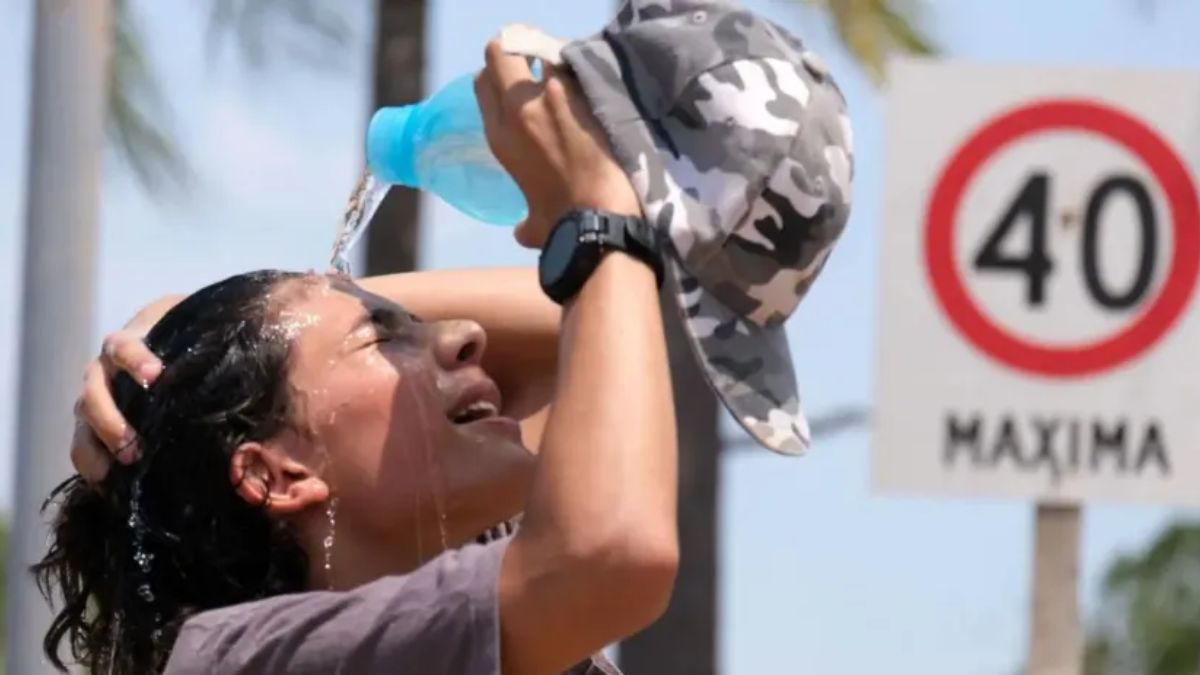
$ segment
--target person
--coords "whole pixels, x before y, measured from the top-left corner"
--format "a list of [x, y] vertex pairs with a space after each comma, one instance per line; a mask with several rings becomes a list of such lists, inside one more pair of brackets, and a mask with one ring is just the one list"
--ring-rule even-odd
[[[65, 638], [93, 669], [182, 673], [345, 672], [495, 673], [612, 672], [612, 666], [586, 655], [650, 623], [666, 607], [677, 566], [675, 428], [656, 282], [679, 312], [681, 334], [709, 384], [737, 422], [765, 448], [787, 456], [804, 452], [810, 442], [784, 325], [827, 262], [848, 219], [853, 169], [852, 133], [845, 100], [824, 63], [791, 33], [729, 0], [626, 0], [603, 32], [568, 44], [525, 29], [488, 48], [488, 65], [476, 83], [490, 145], [524, 192], [532, 215], [515, 233], [520, 244], [542, 248], [537, 279], [520, 271], [429, 273], [365, 280], [362, 284], [269, 272], [240, 276], [199, 292], [156, 319], [173, 298], [157, 304], [110, 340], [86, 382], [73, 458], [84, 477], [63, 487], [55, 545], [39, 570], [44, 587], [62, 591], [66, 601], [46, 643], [51, 651]], [[515, 53], [544, 60], [551, 75], [539, 81]], [[93, 431], [118, 454], [115, 468], [89, 439]], [[524, 513], [516, 535], [496, 537], [518, 513]], [[153, 323], [146, 340], [163, 365], [148, 356], [140, 332]], [[499, 542], [471, 544], [483, 529]], [[560, 314], [538, 289], [567, 308]]]
[[[72, 455], [80, 474], [57, 488], [51, 548], [35, 570], [43, 590], [61, 600], [44, 648], [60, 669], [62, 642], [90, 672], [195, 674], [310, 673], [530, 674], [616, 672], [592, 653], [650, 624], [667, 607], [677, 567], [675, 423], [654, 260], [648, 254], [606, 249], [559, 311], [526, 270], [421, 273], [362, 280], [271, 271], [237, 275], [192, 294], [155, 303], [106, 341], [101, 359], [89, 366]], [[539, 248], [564, 214], [600, 212], [635, 224], [642, 208], [570, 75], [553, 68], [536, 81], [527, 61], [491, 44], [476, 85], [491, 147], [525, 193], [532, 215], [515, 232], [519, 243]], [[478, 539], [483, 532], [508, 531], [520, 513], [515, 535]]]

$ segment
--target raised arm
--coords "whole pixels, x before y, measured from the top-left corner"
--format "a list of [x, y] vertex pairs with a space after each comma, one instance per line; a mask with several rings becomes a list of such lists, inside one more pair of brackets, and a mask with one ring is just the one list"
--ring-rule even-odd
[[[582, 657], [646, 626], [664, 611], [672, 590], [677, 563], [675, 420], [655, 275], [646, 264], [619, 252], [609, 252], [565, 311], [560, 342], [557, 386], [523, 523], [502, 563], [499, 585], [502, 660], [505, 675], [540, 675], [561, 672]], [[493, 150], [521, 187], [530, 205], [531, 218], [517, 231], [518, 239], [526, 245], [541, 246], [554, 220], [569, 208], [591, 208], [637, 216], [641, 210], [631, 184], [611, 156], [573, 81], [552, 69], [543, 84], [535, 83], [525, 59], [504, 55], [495, 42], [487, 49], [488, 67], [475, 82]]]
[[[553, 393], [561, 310], [547, 299], [539, 287], [534, 268], [495, 268], [404, 273], [362, 279], [359, 283], [369, 291], [403, 304], [409, 311], [428, 320], [469, 319], [478, 322], [486, 330], [489, 342], [484, 367], [502, 390], [507, 415], [520, 419], [527, 442], [537, 446], [546, 419], [545, 410]], [[76, 404], [77, 423], [70, 453], [77, 472], [95, 484], [103, 479], [113, 458], [128, 464], [138, 457], [137, 444], [113, 399], [109, 384], [116, 371], [124, 371], [146, 384], [155, 380], [162, 366], [143, 342], [144, 336], [163, 314], [184, 297], [179, 295], [168, 295], [148, 304], [124, 327], [105, 337], [100, 356], [86, 367], [83, 390]]]
[[359, 283], [369, 291], [397, 302], [416, 315], [428, 320], [469, 319], [479, 323], [486, 331], [488, 342], [483, 366], [501, 389], [506, 414], [519, 419], [529, 418], [547, 405], [552, 394], [558, 355], [557, 348], [561, 314], [559, 307], [547, 299], [539, 287], [535, 268], [495, 268], [404, 273], [362, 279]]

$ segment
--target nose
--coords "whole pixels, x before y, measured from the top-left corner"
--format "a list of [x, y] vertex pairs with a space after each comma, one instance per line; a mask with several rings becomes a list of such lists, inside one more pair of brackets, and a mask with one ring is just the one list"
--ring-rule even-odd
[[480, 365], [486, 346], [486, 332], [477, 322], [466, 320], [440, 322], [437, 326], [434, 349], [436, 359], [441, 367], [448, 371], [467, 366]]

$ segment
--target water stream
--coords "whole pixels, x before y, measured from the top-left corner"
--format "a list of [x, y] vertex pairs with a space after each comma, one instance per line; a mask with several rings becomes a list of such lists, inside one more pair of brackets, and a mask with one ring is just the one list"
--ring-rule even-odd
[[348, 256], [350, 251], [366, 230], [391, 187], [388, 183], [377, 180], [368, 170], [364, 170], [347, 203], [343, 217], [336, 234], [330, 260], [331, 271], [344, 276], [351, 276], [351, 267]]

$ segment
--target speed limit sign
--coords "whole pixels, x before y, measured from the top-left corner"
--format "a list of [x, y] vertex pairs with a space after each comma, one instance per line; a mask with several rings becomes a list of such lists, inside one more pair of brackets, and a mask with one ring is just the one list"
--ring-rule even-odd
[[1196, 185], [1200, 155], [1200, 74], [989, 67], [905, 60], [892, 71], [888, 105], [888, 151], [881, 254], [874, 480], [883, 489], [1033, 497], [1043, 500], [1130, 499], [1200, 505], [1200, 315], [1195, 297], [1200, 271], [1200, 206]]

